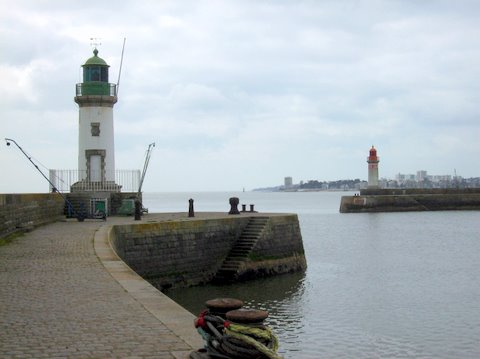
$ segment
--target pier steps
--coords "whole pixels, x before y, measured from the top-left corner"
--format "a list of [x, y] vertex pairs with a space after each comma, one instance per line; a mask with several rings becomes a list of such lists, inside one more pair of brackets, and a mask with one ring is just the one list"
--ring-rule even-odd
[[239, 270], [242, 264], [247, 260], [255, 245], [259, 239], [270, 217], [259, 217], [251, 217], [248, 223], [231, 249], [215, 276], [213, 281], [216, 283], [220, 283], [229, 282], [235, 280], [238, 275]]

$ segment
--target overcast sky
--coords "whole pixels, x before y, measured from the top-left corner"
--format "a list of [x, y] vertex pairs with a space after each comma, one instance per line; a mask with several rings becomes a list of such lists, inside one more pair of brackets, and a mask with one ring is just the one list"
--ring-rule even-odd
[[[76, 169], [78, 152], [78, 105], [73, 101], [76, 83], [81, 82], [81, 66], [92, 54], [91, 37], [100, 38], [99, 54], [110, 66], [110, 81], [117, 83], [123, 39], [127, 38], [119, 91], [119, 102], [114, 106], [116, 169], [142, 169], [148, 143], [156, 142], [143, 191], [241, 190], [282, 184], [285, 176], [292, 176], [295, 184], [302, 180], [368, 179], [366, 158], [372, 144], [378, 149], [380, 177], [394, 178], [395, 174], [427, 170], [429, 174], [456, 174], [466, 177], [480, 177], [480, 1], [293, 1], [96, 1], [0, 0], [0, 135], [14, 139], [45, 168]], [[46, 192], [49, 186], [15, 147], [0, 145], [0, 192]]]

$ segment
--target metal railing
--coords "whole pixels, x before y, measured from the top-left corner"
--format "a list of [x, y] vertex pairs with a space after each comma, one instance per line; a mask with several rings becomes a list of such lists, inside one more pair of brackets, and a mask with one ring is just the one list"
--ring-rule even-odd
[[117, 96], [117, 84], [95, 81], [97, 82], [90, 82], [80, 83], [76, 84], [76, 96], [94, 95], [111, 96]]
[[[116, 170], [115, 173], [109, 174], [104, 173], [97, 175], [78, 170], [61, 170], [51, 169], [49, 172], [49, 178], [55, 189], [61, 192], [99, 192], [103, 191], [114, 192], [137, 192], [139, 187], [140, 179], [140, 170]], [[49, 191], [53, 191], [52, 185], [50, 185]]]

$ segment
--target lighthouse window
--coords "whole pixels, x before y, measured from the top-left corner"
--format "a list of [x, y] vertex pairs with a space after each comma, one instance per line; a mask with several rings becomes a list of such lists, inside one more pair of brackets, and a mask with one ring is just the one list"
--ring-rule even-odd
[[101, 70], [101, 77], [100, 81], [104, 82], [108, 82], [108, 68], [106, 67], [102, 67]]
[[100, 81], [100, 72], [98, 68], [92, 68], [91, 71], [91, 81]]
[[89, 66], [84, 68], [84, 82], [95, 81], [108, 82], [108, 67], [93, 66]]
[[100, 123], [96, 122], [97, 123], [91, 123], [91, 135], [94, 136], [99, 136], [100, 134]]

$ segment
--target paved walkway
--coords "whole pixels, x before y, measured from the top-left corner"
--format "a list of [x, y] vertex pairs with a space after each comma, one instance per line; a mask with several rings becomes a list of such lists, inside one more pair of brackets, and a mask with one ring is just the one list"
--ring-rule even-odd
[[111, 250], [106, 240], [110, 225], [122, 222], [132, 222], [132, 219], [109, 218], [107, 222], [97, 221], [86, 221], [82, 223], [74, 221], [59, 222], [40, 227], [5, 246], [0, 247], [0, 358], [187, 358], [189, 352], [201, 346], [201, 339], [193, 327], [193, 316], [131, 271]]

